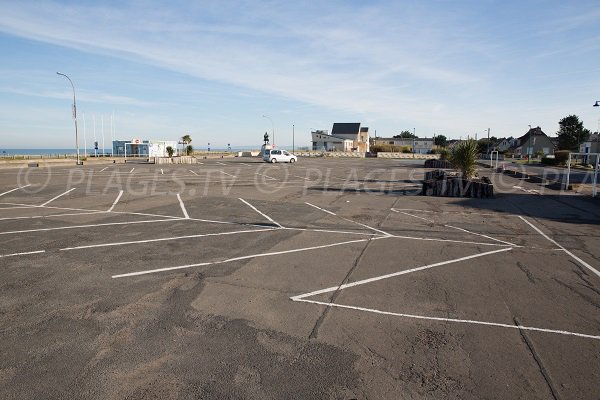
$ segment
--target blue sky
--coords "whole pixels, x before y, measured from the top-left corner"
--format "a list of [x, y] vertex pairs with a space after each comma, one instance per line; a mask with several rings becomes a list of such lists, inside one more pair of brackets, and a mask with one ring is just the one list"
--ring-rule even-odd
[[81, 136], [85, 127], [88, 144], [92, 141], [94, 116], [98, 138], [103, 118], [106, 141], [110, 136], [110, 119], [114, 113], [114, 130], [118, 138], [175, 139], [189, 133], [196, 147], [214, 147], [260, 145], [263, 133], [273, 128], [263, 114], [272, 117], [278, 146], [291, 145], [293, 124], [297, 145], [309, 145], [311, 129], [331, 129], [333, 122], [360, 122], [381, 137], [415, 129], [419, 136], [441, 134], [454, 138], [483, 134], [489, 126], [493, 136], [521, 136], [530, 125], [539, 126], [548, 134], [555, 134], [560, 118], [576, 113], [590, 130], [597, 130], [600, 110], [590, 106], [600, 98], [600, 12], [597, 1], [336, 1], [180, 1], [168, 2], [139, 0], [133, 1], [0, 1], [0, 148], [73, 148], [74, 129], [70, 111], [72, 96], [69, 82], [55, 72], [67, 73], [75, 83]]

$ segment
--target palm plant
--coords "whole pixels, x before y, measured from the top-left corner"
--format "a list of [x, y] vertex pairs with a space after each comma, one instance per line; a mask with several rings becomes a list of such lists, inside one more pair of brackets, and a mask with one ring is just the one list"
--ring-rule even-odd
[[174, 151], [173, 147], [169, 146], [167, 146], [166, 149], [167, 153], [170, 159], [171, 157], [172, 159], [173, 153], [174, 155]]
[[469, 140], [463, 141], [454, 146], [451, 151], [449, 156], [449, 160], [456, 169], [460, 170], [463, 178], [468, 179], [473, 178], [476, 174], [476, 162], [478, 151], [477, 141], [470, 139]]
[[187, 145], [185, 149], [186, 155], [190, 156], [193, 155], [193, 150], [194, 152], [192, 145]]

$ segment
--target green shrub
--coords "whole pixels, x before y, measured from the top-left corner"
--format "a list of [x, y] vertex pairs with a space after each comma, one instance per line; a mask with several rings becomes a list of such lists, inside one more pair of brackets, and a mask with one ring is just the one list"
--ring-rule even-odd
[[567, 162], [569, 157], [570, 151], [568, 150], [557, 150], [559, 151], [555, 151], [554, 156], [555, 154], [556, 165], [560, 164], [561, 165], [565, 165]]
[[558, 165], [558, 162], [556, 158], [554, 158], [542, 157], [541, 162], [542, 164], [552, 166]]
[[455, 168], [461, 171], [462, 176], [467, 179], [474, 177], [476, 173], [476, 161], [478, 153], [478, 144], [473, 138], [468, 140], [460, 142], [452, 148], [449, 159]]
[[167, 146], [166, 149], [169, 158], [173, 157], [174, 151], [173, 147], [169, 146]]

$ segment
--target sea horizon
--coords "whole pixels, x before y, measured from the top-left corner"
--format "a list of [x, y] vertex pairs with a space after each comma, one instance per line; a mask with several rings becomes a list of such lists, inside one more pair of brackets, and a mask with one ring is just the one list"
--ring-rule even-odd
[[[0, 148], [0, 157], [3, 157], [15, 155], [26, 155], [30, 156], [41, 155], [73, 155], [77, 153], [76, 148], [24, 148], [20, 149], [10, 148]], [[210, 152], [225, 152], [229, 151], [234, 152], [256, 150], [260, 150], [260, 146], [232, 146], [230, 149], [226, 148], [216, 148], [210, 147]], [[207, 146], [203, 146], [202, 148], [194, 148], [194, 151], [201, 152], [205, 152], [209, 150]], [[93, 155], [96, 151], [92, 148], [87, 148], [87, 155]], [[80, 156], [85, 156], [86, 149], [80, 147], [79, 152]], [[278, 146], [278, 148], [289, 150], [291, 150], [293, 146]], [[104, 154], [110, 154], [112, 150], [111, 148], [104, 148]], [[306, 148], [306, 146], [296, 146], [296, 149]], [[102, 149], [98, 149], [97, 152], [102, 155]]]

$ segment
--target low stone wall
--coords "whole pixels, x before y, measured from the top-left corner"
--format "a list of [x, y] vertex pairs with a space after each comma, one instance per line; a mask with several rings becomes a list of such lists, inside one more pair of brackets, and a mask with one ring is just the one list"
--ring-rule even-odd
[[480, 181], [473, 181], [464, 179], [457, 177], [446, 176], [441, 179], [431, 179], [423, 181], [423, 185], [422, 194], [428, 196], [455, 197], [486, 198], [493, 197], [493, 184]]
[[378, 152], [377, 155], [378, 158], [384, 158], [407, 159], [417, 159], [434, 160], [439, 158], [439, 155], [435, 154], [414, 154], [410, 153], [390, 152]]
[[452, 164], [447, 160], [426, 160], [424, 166], [426, 168], [437, 168], [448, 169], [452, 168]]
[[324, 155], [326, 157], [350, 158], [365, 158], [365, 153], [363, 152], [325, 152]]
[[259, 151], [242, 151], [244, 152], [239, 152], [237, 153], [237, 157], [255, 157], [259, 156], [261, 152]]
[[198, 163], [196, 157], [190, 156], [183, 156], [179, 157], [175, 157], [171, 158], [167, 157], [154, 157], [154, 163], [157, 164], [194, 164]]

